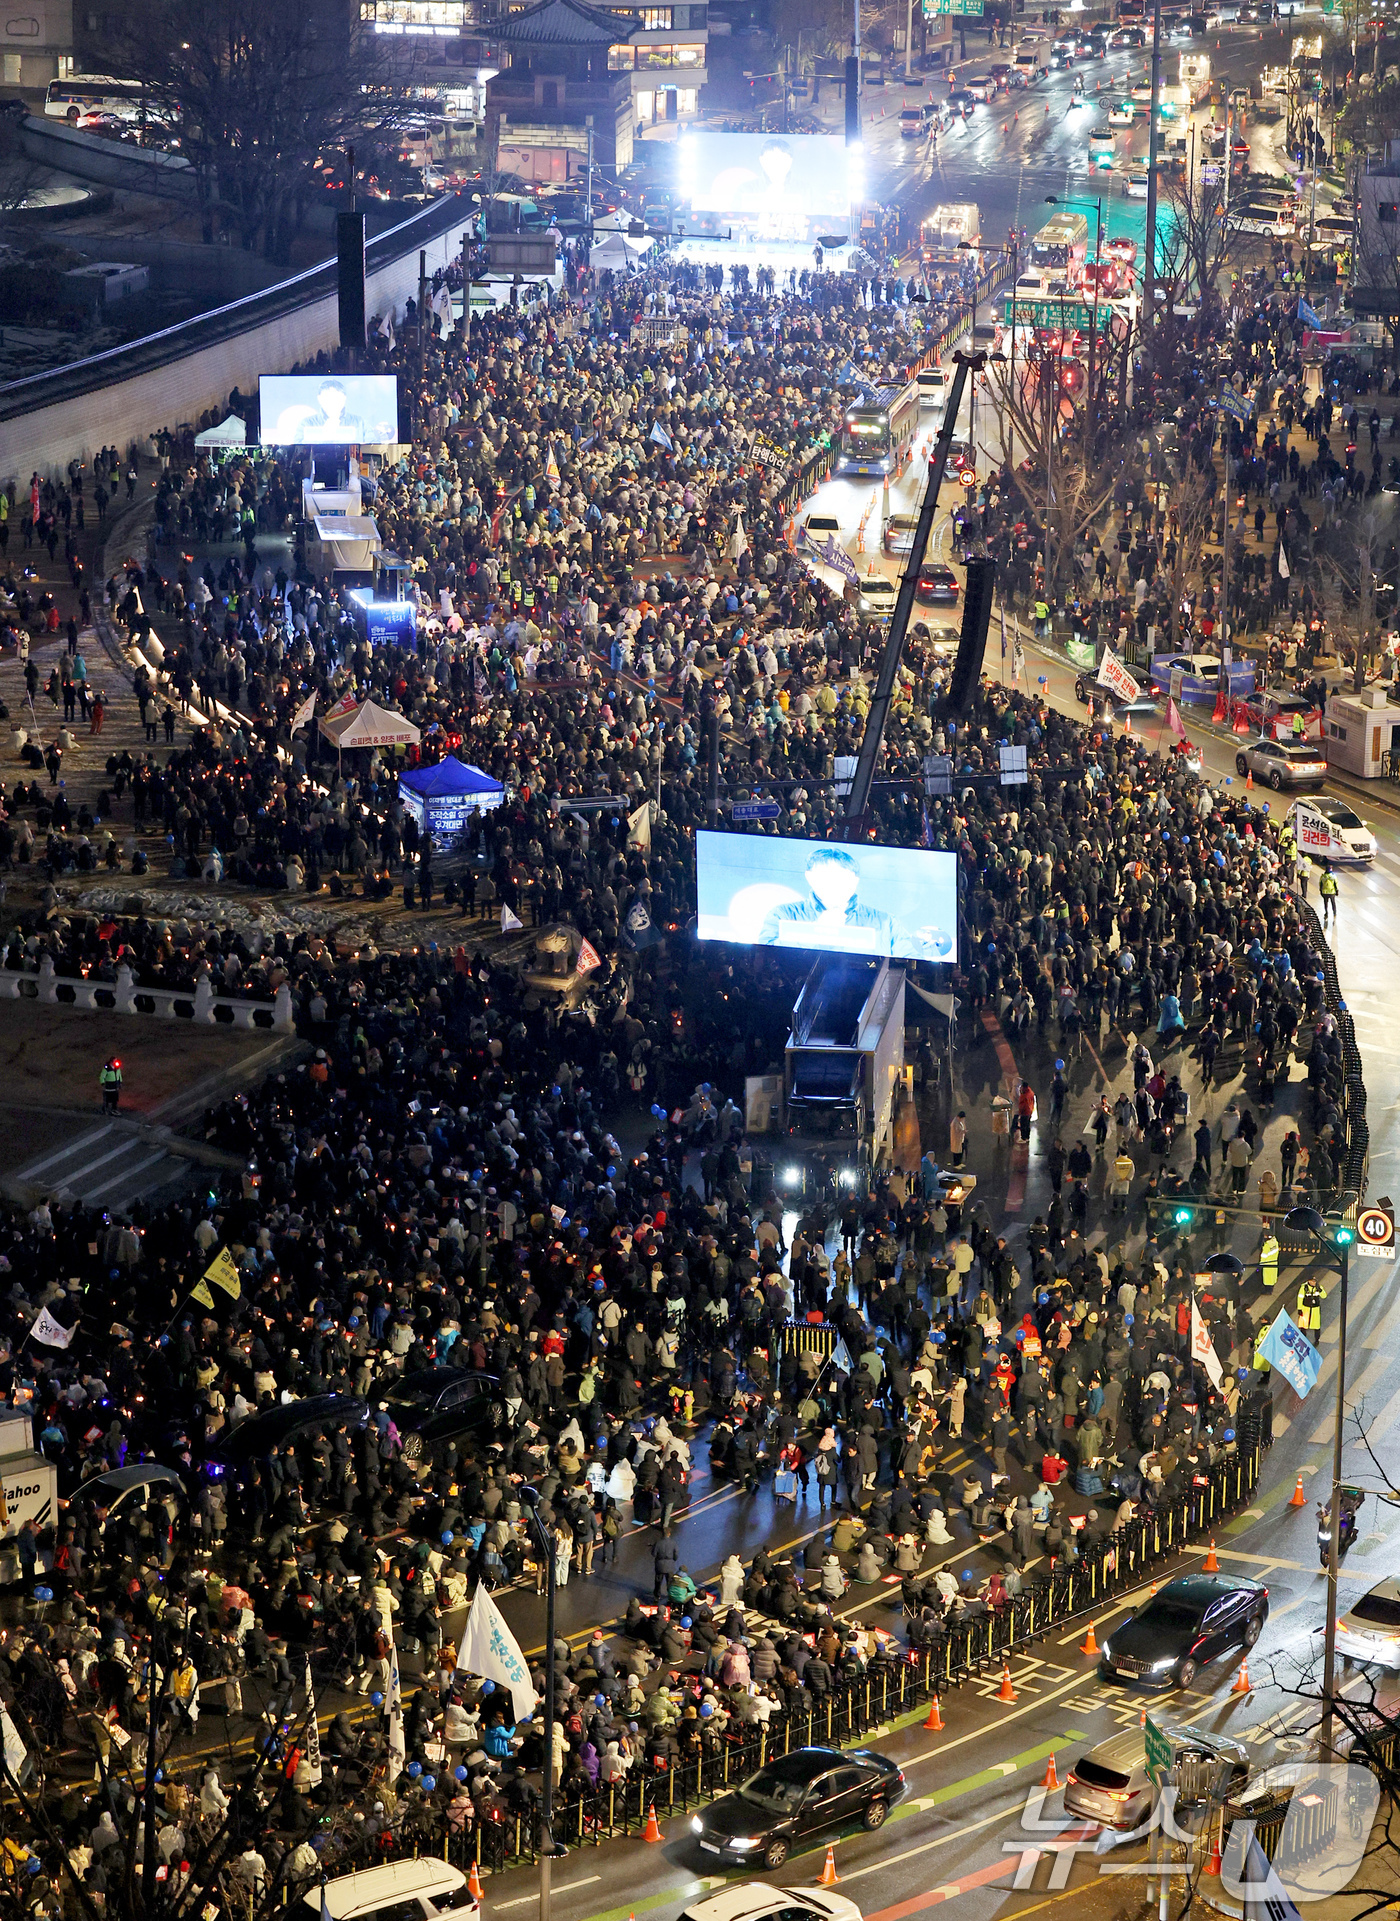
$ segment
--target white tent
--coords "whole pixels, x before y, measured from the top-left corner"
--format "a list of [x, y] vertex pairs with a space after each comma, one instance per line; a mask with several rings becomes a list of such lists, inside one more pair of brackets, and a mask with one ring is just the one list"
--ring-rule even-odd
[[633, 239], [620, 232], [611, 232], [592, 245], [589, 258], [590, 268], [600, 271], [604, 269], [625, 270], [640, 259], [655, 244], [648, 238]]
[[367, 700], [358, 707], [318, 722], [322, 734], [336, 745], [338, 751], [350, 748], [375, 748], [420, 743], [420, 730], [403, 717]]
[[627, 233], [630, 226], [638, 217], [624, 208], [620, 208], [596, 219], [593, 224], [594, 234], [611, 233]]
[[195, 438], [195, 448], [221, 448], [242, 447], [246, 445], [246, 425], [243, 419], [235, 414], [231, 414], [222, 421], [198, 433]]

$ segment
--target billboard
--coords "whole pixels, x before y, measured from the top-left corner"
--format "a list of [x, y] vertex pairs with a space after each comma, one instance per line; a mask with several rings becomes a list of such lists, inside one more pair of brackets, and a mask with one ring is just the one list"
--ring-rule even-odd
[[849, 148], [840, 135], [774, 135], [687, 130], [677, 142], [676, 198], [693, 214], [713, 214], [733, 223], [741, 236], [808, 241], [820, 233], [847, 233], [851, 204], [864, 194], [863, 155]]
[[330, 375], [263, 376], [260, 382], [260, 442], [261, 446], [378, 445], [395, 443], [398, 438], [398, 403], [396, 375]]
[[944, 851], [871, 846], [710, 831], [697, 832], [697, 938], [831, 952], [953, 962], [956, 958], [957, 902], [956, 854]]

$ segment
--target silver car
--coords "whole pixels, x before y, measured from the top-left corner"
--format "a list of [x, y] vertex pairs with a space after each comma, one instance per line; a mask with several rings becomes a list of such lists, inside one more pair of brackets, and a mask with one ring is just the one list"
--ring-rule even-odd
[[[1075, 1763], [1064, 1786], [1064, 1811], [1111, 1829], [1128, 1831], [1137, 1827], [1150, 1816], [1153, 1790], [1146, 1771], [1145, 1736], [1141, 1726], [1120, 1731], [1097, 1745]], [[1191, 1727], [1166, 1728], [1179, 1759], [1227, 1760], [1231, 1766], [1231, 1788], [1241, 1786], [1248, 1780], [1250, 1763], [1247, 1749], [1231, 1737]]]
[[1261, 737], [1236, 753], [1236, 772], [1242, 777], [1252, 774], [1256, 781], [1262, 781], [1275, 791], [1319, 785], [1326, 780], [1329, 771], [1324, 751], [1320, 744], [1273, 740]]
[[1337, 1621], [1336, 1650], [1346, 1664], [1372, 1665], [1394, 1670], [1400, 1669], [1400, 1581], [1390, 1578], [1379, 1583], [1345, 1610]]

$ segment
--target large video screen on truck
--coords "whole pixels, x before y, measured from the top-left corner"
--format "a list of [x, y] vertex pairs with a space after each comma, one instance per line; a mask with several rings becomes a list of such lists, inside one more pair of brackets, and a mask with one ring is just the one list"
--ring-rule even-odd
[[957, 952], [957, 861], [954, 852], [859, 845], [704, 830], [697, 834], [698, 939], [833, 952], [952, 962]]
[[261, 446], [380, 445], [395, 443], [398, 438], [398, 403], [396, 375], [262, 376], [259, 389], [260, 441]]

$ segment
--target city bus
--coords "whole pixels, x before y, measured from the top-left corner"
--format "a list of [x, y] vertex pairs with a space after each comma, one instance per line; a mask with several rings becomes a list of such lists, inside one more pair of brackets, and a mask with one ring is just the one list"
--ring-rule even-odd
[[1085, 213], [1061, 208], [1054, 213], [1032, 237], [1030, 248], [1031, 265], [1040, 268], [1051, 268], [1067, 274], [1081, 266], [1087, 255], [1088, 225]]
[[920, 393], [917, 381], [910, 381], [906, 386], [877, 389], [868, 399], [854, 401], [845, 409], [840, 435], [837, 474], [884, 476], [893, 473], [919, 426]]
[[119, 118], [135, 120], [141, 117], [146, 92], [141, 83], [96, 75], [74, 75], [51, 81], [47, 87], [44, 104], [44, 115], [65, 119], [74, 124], [90, 113], [106, 113]]

